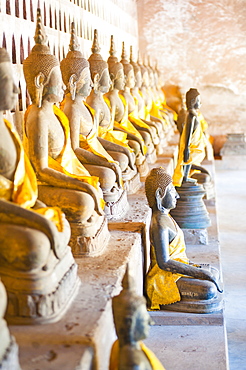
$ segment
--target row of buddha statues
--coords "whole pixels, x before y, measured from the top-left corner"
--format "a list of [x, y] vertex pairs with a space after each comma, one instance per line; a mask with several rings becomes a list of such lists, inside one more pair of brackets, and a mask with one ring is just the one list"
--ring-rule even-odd
[[[9, 56], [4, 48], [0, 49], [0, 218], [0, 292], [2, 296], [0, 304], [0, 359], [7, 347], [16, 349], [14, 341], [10, 336], [3, 315], [10, 324], [39, 324], [53, 322], [60, 319], [77, 293], [80, 282], [77, 275], [77, 267], [74, 257], [95, 256], [104, 252], [110, 237], [107, 224], [107, 219], [121, 219], [128, 210], [127, 194], [136, 192], [141, 186], [141, 179], [148, 175], [145, 186], [148, 203], [152, 211], [152, 218], [150, 230], [151, 246], [151, 266], [146, 278], [146, 290], [149, 309], [159, 309], [179, 301], [191, 291], [199, 289], [198, 300], [214, 299], [221, 290], [217, 273], [190, 263], [185, 253], [185, 245], [181, 230], [169, 213], [175, 207], [178, 196], [174, 185], [180, 186], [184, 183], [196, 183], [196, 179], [189, 177], [192, 166], [199, 166], [205, 152], [205, 142], [197, 111], [200, 106], [200, 96], [196, 89], [189, 91], [185, 124], [181, 137], [178, 163], [173, 178], [161, 168], [154, 169], [149, 174], [149, 164], [154, 163], [174, 129], [175, 112], [166, 105], [165, 97], [159, 83], [158, 71], [149, 65], [134, 62], [132, 49], [129, 61], [123, 44], [121, 61], [117, 60], [113, 37], [111, 37], [110, 55], [107, 62], [101, 57], [96, 30], [92, 47], [92, 54], [88, 60], [83, 57], [75, 31], [75, 25], [71, 24], [71, 39], [67, 56], [60, 63], [50, 51], [39, 9], [35, 37], [35, 45], [22, 64], [27, 87], [32, 103], [25, 112], [23, 126], [23, 143], [10, 122], [4, 118], [4, 112], [13, 108], [18, 91], [14, 83]], [[146, 319], [146, 304], [140, 311]], [[198, 151], [201, 156], [197, 159], [193, 158]], [[66, 89], [63, 97], [63, 83]], [[6, 297], [2, 282], [7, 292]], [[133, 320], [135, 325], [141, 325]]]

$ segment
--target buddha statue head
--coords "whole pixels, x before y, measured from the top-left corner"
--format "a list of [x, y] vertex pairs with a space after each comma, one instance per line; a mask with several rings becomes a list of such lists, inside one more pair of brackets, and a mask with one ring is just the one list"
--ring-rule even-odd
[[91, 49], [92, 53], [88, 60], [90, 65], [90, 69], [92, 81], [93, 82], [94, 90], [96, 93], [98, 91], [104, 94], [108, 92], [110, 87], [110, 82], [111, 84], [108, 68], [108, 64], [103, 59], [99, 52], [100, 52], [100, 49], [98, 41], [98, 34], [96, 28], [94, 31], [94, 37], [93, 44]]
[[66, 93], [70, 93], [73, 101], [76, 95], [77, 94], [83, 97], [87, 97], [90, 93], [91, 89], [91, 79], [90, 75], [89, 62], [85, 59], [80, 51], [80, 46], [76, 34], [75, 28], [75, 24], [76, 23], [72, 22], [71, 27], [71, 37], [69, 47], [69, 51], [66, 57], [61, 61], [60, 65], [63, 81], [66, 86]]
[[201, 105], [200, 94], [197, 89], [193, 88], [189, 88], [191, 89], [186, 93], [186, 105], [188, 110], [193, 109], [199, 109]]
[[144, 87], [148, 87], [149, 85], [149, 80], [148, 71], [146, 67], [142, 62], [141, 56], [140, 55], [140, 51], [138, 54], [138, 60], [137, 62], [140, 68], [142, 77], [142, 86]]
[[166, 172], [164, 168], [160, 167], [158, 168], [153, 168], [150, 172], [146, 179], [145, 184], [145, 191], [147, 199], [149, 206], [153, 210], [158, 210], [162, 212], [172, 209], [176, 207], [176, 201], [179, 197], [172, 183], [172, 177]]
[[133, 55], [133, 49], [131, 45], [130, 47], [130, 63], [133, 67], [135, 78], [135, 87], [140, 88], [142, 85], [142, 78], [141, 69], [138, 63], [134, 62]]
[[10, 58], [5, 48], [0, 48], [0, 85], [5, 88], [0, 89], [0, 111], [3, 111], [12, 109], [15, 105], [18, 91], [18, 89], [14, 82], [13, 78], [13, 74], [9, 72], [13, 69], [12, 68]]
[[133, 344], [147, 337], [149, 332], [149, 327], [152, 322], [146, 308], [146, 301], [144, 297], [138, 296], [135, 292], [135, 288], [133, 278], [129, 275], [129, 271], [128, 267], [127, 267], [122, 283], [123, 288], [120, 294], [112, 299], [113, 314], [116, 331], [120, 344]]
[[129, 88], [133, 88], [135, 85], [135, 78], [134, 71], [133, 67], [128, 60], [125, 48], [125, 45], [123, 41], [122, 45], [122, 49], [121, 62], [123, 65], [124, 72], [125, 78], [125, 86]]
[[147, 55], [145, 58], [145, 62], [144, 64], [147, 70], [149, 79], [149, 87], [153, 88], [155, 85], [154, 76], [154, 72], [152, 67], [150, 55]]
[[109, 54], [110, 52], [110, 56], [108, 59], [108, 65], [110, 76], [112, 83], [112, 88], [114, 88], [118, 90], [123, 90], [125, 86], [125, 78], [124, 71], [122, 63], [119, 62], [117, 57], [116, 56], [115, 44], [114, 42], [113, 35], [111, 35], [111, 42], [110, 49]]
[[54, 103], [61, 101], [63, 96], [63, 85], [59, 63], [56, 57], [52, 55], [48, 46], [46, 45], [47, 41], [47, 37], [42, 22], [40, 9], [37, 9], [37, 22], [35, 36], [34, 35], [35, 44], [30, 53], [23, 63], [23, 69], [28, 91], [33, 103], [35, 102], [38, 107], [41, 107], [44, 100]]

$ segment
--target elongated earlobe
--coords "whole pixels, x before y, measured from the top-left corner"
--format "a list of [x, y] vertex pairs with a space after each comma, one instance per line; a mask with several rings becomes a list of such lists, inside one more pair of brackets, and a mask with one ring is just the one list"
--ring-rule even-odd
[[77, 78], [75, 74], [74, 74], [70, 76], [69, 81], [69, 90], [71, 95], [71, 99], [74, 101], [75, 100], [76, 92], [77, 81], [76, 80]]
[[44, 85], [43, 86], [44, 80], [44, 76], [42, 72], [41, 72], [36, 76], [35, 77], [35, 81], [36, 93], [36, 97], [35, 102], [37, 107], [40, 108], [42, 105], [42, 101]]

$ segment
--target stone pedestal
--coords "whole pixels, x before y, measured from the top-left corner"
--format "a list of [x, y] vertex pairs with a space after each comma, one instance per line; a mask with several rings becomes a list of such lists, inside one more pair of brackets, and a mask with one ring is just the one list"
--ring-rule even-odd
[[177, 187], [176, 189], [180, 197], [177, 202], [177, 205], [175, 209], [171, 210], [171, 215], [182, 229], [204, 229], [210, 226], [211, 222], [207, 211], [204, 203], [202, 199], [205, 193], [204, 188], [200, 184], [188, 183], [183, 183], [181, 187]]

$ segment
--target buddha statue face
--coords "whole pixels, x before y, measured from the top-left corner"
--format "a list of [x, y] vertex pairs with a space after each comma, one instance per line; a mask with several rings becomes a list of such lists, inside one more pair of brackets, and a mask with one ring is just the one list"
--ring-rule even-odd
[[155, 84], [153, 71], [150, 69], [148, 74], [149, 76], [149, 85], [150, 87], [154, 87]]
[[1, 87], [0, 94], [0, 111], [9, 110], [13, 108], [16, 102], [18, 91], [18, 89], [14, 82], [13, 75], [10, 71], [12, 71], [12, 66], [10, 62], [6, 61], [2, 62], [0, 60], [0, 84], [2, 88]]
[[87, 67], [83, 69], [78, 80], [76, 84], [76, 94], [81, 95], [79, 96], [85, 97], [89, 96], [90, 93], [92, 88], [92, 81], [91, 79], [89, 67]]
[[95, 75], [93, 81], [94, 85], [94, 89], [95, 91], [97, 90], [104, 94], [108, 92], [110, 88], [111, 82], [109, 74], [108, 68], [105, 68], [101, 74], [101, 78], [98, 73]]
[[140, 70], [136, 72], [135, 75], [135, 86], [139, 88], [142, 86], [142, 81], [143, 83], [141, 72]]
[[142, 304], [136, 309], [132, 322], [132, 337], [135, 342], [142, 340], [148, 337], [150, 325], [152, 324], [152, 321], [146, 309], [146, 304]]
[[[163, 197], [160, 197], [160, 200], [157, 201], [157, 204], [161, 205], [164, 209], [170, 210], [175, 208], [176, 206], [177, 200], [179, 197], [179, 196], [175, 188], [171, 182], [166, 188], [165, 193]], [[159, 194], [158, 193], [155, 195], [159, 197]]]
[[201, 106], [201, 101], [200, 94], [197, 89], [191, 88], [186, 94], [186, 103], [187, 109], [199, 109]]
[[55, 66], [52, 70], [49, 77], [48, 81], [44, 87], [43, 92], [43, 101], [45, 100], [54, 103], [60, 102], [63, 98], [63, 83], [61, 73], [59, 66]]
[[133, 68], [127, 73], [126, 78], [126, 82], [125, 86], [131, 88], [133, 88], [135, 85], [135, 77]]
[[149, 87], [149, 78], [147, 70], [146, 72], [145, 70], [142, 76], [143, 84], [144, 87]]
[[116, 76], [113, 82], [114, 82], [114, 88], [118, 90], [124, 90], [125, 84], [125, 78], [123, 68], [122, 68], [117, 71]]

